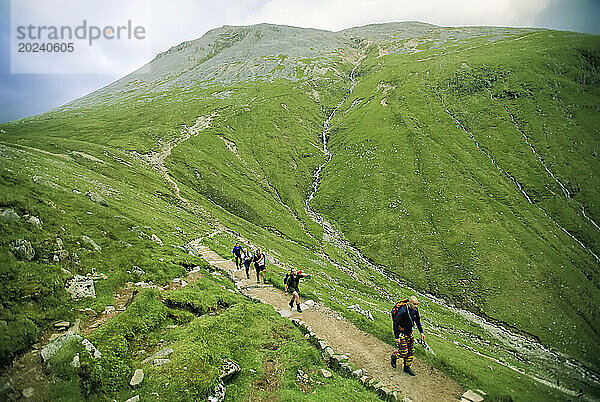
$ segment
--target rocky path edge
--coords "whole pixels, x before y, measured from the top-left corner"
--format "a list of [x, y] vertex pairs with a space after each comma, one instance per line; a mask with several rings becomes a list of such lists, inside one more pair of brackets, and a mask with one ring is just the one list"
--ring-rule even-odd
[[[254, 272], [248, 280], [244, 270], [237, 270], [234, 261], [226, 260], [206, 246], [193, 245], [197, 252], [210, 264], [228, 273], [240, 291], [247, 296], [270, 305], [283, 316], [291, 319], [293, 323], [299, 327], [309, 340], [319, 348], [331, 367], [354, 376], [384, 399], [395, 400], [426, 401], [437, 401], [466, 400], [462, 396], [466, 394], [465, 389], [442, 372], [417, 359], [413, 362], [413, 367], [417, 374], [416, 378], [403, 373], [401, 368], [393, 369], [390, 364], [390, 356], [393, 351], [393, 347], [373, 336], [358, 329], [354, 324], [342, 317], [336, 312], [318, 303], [302, 301], [303, 312], [299, 313], [288, 306], [291, 296], [285, 296], [284, 292], [272, 286], [257, 283]], [[352, 371], [350, 364], [356, 368]]]

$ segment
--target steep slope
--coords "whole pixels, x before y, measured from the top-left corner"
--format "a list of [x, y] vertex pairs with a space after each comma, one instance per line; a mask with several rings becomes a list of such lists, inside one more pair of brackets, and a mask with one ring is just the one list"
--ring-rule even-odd
[[[583, 54], [598, 55], [597, 37], [581, 37], [576, 48], [572, 49], [572, 34], [537, 32], [498, 42], [473, 39], [452, 50], [423, 52], [407, 58], [399, 56], [374, 57], [364, 62], [364, 75], [346, 106], [351, 110], [334, 122], [331, 136], [332, 162], [326, 169], [314, 206], [323, 211], [365, 255], [412, 285], [523, 330], [596, 365], [600, 350], [585, 339], [598, 339], [598, 279], [600, 233], [596, 224], [599, 165], [593, 151], [597, 145], [598, 120], [594, 110], [598, 102], [598, 73]], [[562, 61], [560, 72], [553, 71], [559, 60], [571, 60], [571, 64]], [[572, 339], [574, 329], [583, 336]], [[351, 187], [354, 197], [345, 197]], [[574, 170], [574, 154], [579, 162]]]
[[[234, 241], [266, 250], [270, 260], [269, 278], [278, 287], [287, 267], [300, 266], [315, 274], [302, 293], [336, 310], [364, 330], [391, 344], [388, 308], [399, 297], [419, 290], [425, 323], [436, 357], [419, 356], [448, 371], [464, 385], [483, 388], [493, 397], [535, 400], [575, 396], [579, 387], [589, 396], [598, 394], [598, 248], [597, 173], [598, 37], [539, 30], [477, 27], [443, 28], [417, 22], [357, 27], [337, 33], [263, 24], [249, 27], [223, 27], [164, 52], [145, 67], [103, 89], [46, 114], [2, 125], [1, 207], [43, 218], [41, 227], [21, 221], [2, 221], [2, 317], [19, 343], [3, 340], [2, 357], [5, 362], [37, 340], [37, 332], [60, 318], [73, 319], [86, 307], [101, 312], [129, 280], [165, 286], [200, 260], [188, 254], [190, 240], [205, 244], [228, 258]], [[100, 271], [110, 278], [97, 284], [97, 300], [70, 302], [63, 286], [75, 274], [85, 274]], [[126, 371], [138, 361], [133, 353], [144, 345], [130, 344], [125, 354], [103, 337], [98, 347], [116, 354], [124, 365], [101, 391], [124, 397]], [[31, 262], [16, 259], [10, 241], [21, 238], [31, 241], [35, 254]], [[195, 366], [205, 383], [193, 385], [195, 395], [204, 395], [215, 372]], [[193, 320], [173, 338], [182, 343], [201, 322]], [[309, 207], [329, 222], [325, 229], [305, 205], [314, 187], [316, 191]], [[103, 250], [93, 252], [81, 236], [90, 236]], [[85, 192], [100, 193], [108, 205], [96, 204]], [[233, 383], [241, 399], [249, 378]], [[200, 299], [217, 291], [201, 290], [189, 298]], [[224, 347], [237, 351], [237, 337]], [[167, 330], [163, 320], [155, 335]], [[216, 329], [229, 330], [217, 319]], [[68, 254], [58, 250], [58, 237]], [[313, 174], [324, 163], [320, 177]]]

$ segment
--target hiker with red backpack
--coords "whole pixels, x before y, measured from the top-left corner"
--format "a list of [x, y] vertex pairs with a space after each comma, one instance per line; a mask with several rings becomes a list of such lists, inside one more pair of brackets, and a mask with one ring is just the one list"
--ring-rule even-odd
[[302, 311], [300, 304], [298, 290], [299, 292], [299, 284], [300, 278], [306, 278], [310, 279], [311, 276], [307, 274], [300, 270], [296, 270], [295, 268], [291, 268], [289, 272], [284, 279], [285, 291], [285, 295], [288, 296], [288, 291], [292, 294], [292, 298], [289, 304], [291, 310], [296, 302], [297, 311], [301, 313]]
[[399, 358], [404, 359], [404, 371], [412, 376], [417, 375], [410, 367], [414, 359], [414, 345], [415, 341], [413, 333], [413, 326], [416, 325], [421, 334], [421, 339], [424, 343], [425, 336], [421, 325], [419, 312], [417, 307], [419, 302], [414, 295], [409, 298], [401, 300], [400, 302], [396, 303], [391, 312], [393, 323], [394, 335], [398, 349], [391, 356], [391, 366], [396, 369], [396, 363]]

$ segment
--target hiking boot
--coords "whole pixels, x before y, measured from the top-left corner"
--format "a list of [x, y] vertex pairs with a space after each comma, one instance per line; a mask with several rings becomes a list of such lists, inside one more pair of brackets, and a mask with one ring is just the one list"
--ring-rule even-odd
[[294, 303], [293, 299], [292, 299], [289, 304], [291, 310], [292, 308], [293, 310]]
[[404, 372], [407, 373], [412, 376], [416, 376], [416, 373], [408, 366], [404, 366]]
[[267, 280], [265, 278], [264, 280], [264, 284], [267, 284]]
[[391, 357], [391, 362], [390, 362], [392, 367], [393, 367], [395, 370], [397, 366], [396, 361], [397, 363], [397, 358], [396, 356], [392, 354]]
[[297, 310], [300, 314], [302, 311], [302, 310], [299, 304], [297, 304]]

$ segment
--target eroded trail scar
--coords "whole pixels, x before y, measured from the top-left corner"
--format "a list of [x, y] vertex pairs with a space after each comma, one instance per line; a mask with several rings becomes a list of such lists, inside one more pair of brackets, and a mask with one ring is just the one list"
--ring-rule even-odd
[[438, 370], [416, 359], [412, 366], [417, 373], [417, 377], [410, 377], [399, 369], [394, 370], [390, 365], [390, 357], [393, 347], [358, 329], [355, 325], [338, 315], [338, 313], [318, 303], [303, 304], [303, 312], [291, 311], [288, 304], [291, 296], [285, 296], [284, 292], [270, 285], [258, 285], [254, 278], [246, 279], [245, 271], [237, 270], [233, 261], [226, 260], [205, 246], [193, 245], [198, 253], [211, 264], [229, 273], [242, 293], [251, 296], [271, 305], [283, 316], [300, 319], [310, 326], [314, 333], [332, 347], [336, 354], [346, 354], [349, 358], [349, 363], [363, 370], [364, 375], [380, 381], [384, 387], [393, 391], [397, 391], [399, 399], [405, 396], [414, 401], [444, 401], [459, 400], [464, 390], [460, 385]]

